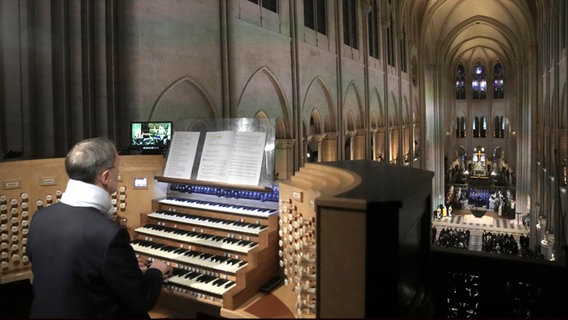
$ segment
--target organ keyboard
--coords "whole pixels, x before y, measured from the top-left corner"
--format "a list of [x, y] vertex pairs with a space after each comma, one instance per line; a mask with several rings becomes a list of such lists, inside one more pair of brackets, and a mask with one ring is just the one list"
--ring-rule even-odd
[[277, 213], [277, 210], [268, 209], [248, 206], [239, 205], [205, 201], [203, 200], [187, 199], [171, 197], [158, 201], [163, 204], [167, 204], [178, 205], [183, 207], [223, 212], [236, 214], [240, 214], [254, 216], [264, 218], [271, 214]]
[[172, 276], [168, 279], [168, 283], [180, 285], [175, 289], [185, 292], [187, 287], [190, 290], [202, 291], [206, 295], [214, 295], [220, 297], [231, 288], [235, 286], [235, 282], [227, 279], [223, 279], [210, 275], [200, 273], [196, 271], [186, 270], [178, 268], [175, 268]]
[[195, 231], [195, 228], [191, 228], [192, 231], [183, 230], [173, 227], [162, 226], [158, 225], [148, 224], [148, 225], [135, 229], [136, 233], [152, 236], [156, 236], [177, 241], [215, 248], [240, 253], [247, 253], [252, 249], [258, 245], [258, 243], [245, 239], [236, 239], [233, 237], [225, 237], [218, 235], [204, 233], [203, 230], [199, 231]]
[[[157, 302], [168, 300], [189, 301], [218, 308], [233, 310], [259, 292], [260, 286], [279, 273], [278, 258], [278, 190], [261, 187], [256, 190], [238, 190], [239, 187], [191, 185], [184, 183], [171, 183], [166, 197], [152, 200], [152, 213], [141, 213], [141, 225], [133, 229], [133, 238], [131, 245], [141, 260], [161, 259], [167, 261], [174, 269], [174, 274], [166, 280], [161, 299]], [[172, 309], [184, 303], [163, 303], [162, 309]], [[181, 316], [188, 316], [179, 310], [170, 310]]]
[[148, 214], [149, 216], [166, 220], [186, 223], [190, 223], [201, 226], [223, 229], [229, 229], [233, 231], [245, 233], [249, 233], [258, 235], [260, 231], [265, 229], [268, 226], [258, 223], [249, 223], [237, 221], [218, 219], [219, 218], [205, 217], [196, 215], [186, 214], [176, 212], [159, 211]]
[[231, 258], [227, 256], [218, 255], [190, 249], [185, 249], [170, 245], [145, 240], [135, 239], [131, 244], [135, 251], [151, 256], [155, 256], [164, 258], [170, 260], [175, 263], [184, 263], [208, 269], [214, 269], [223, 272], [234, 274], [243, 267], [247, 265], [247, 262], [235, 258]]

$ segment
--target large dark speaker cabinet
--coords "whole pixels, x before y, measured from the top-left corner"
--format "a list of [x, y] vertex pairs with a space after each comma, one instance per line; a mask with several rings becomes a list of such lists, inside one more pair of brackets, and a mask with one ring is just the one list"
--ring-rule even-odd
[[315, 200], [317, 228], [317, 318], [407, 317], [423, 307], [428, 277], [428, 265], [431, 237], [432, 186], [433, 172], [383, 163], [362, 160], [321, 163], [349, 171], [361, 178], [359, 184], [345, 192], [331, 196], [323, 195]]

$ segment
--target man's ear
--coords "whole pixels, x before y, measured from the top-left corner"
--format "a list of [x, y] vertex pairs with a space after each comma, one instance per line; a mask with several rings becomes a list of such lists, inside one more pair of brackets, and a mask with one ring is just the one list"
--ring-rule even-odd
[[110, 170], [109, 169], [105, 169], [99, 176], [100, 183], [103, 185], [107, 185], [109, 180], [110, 172]]

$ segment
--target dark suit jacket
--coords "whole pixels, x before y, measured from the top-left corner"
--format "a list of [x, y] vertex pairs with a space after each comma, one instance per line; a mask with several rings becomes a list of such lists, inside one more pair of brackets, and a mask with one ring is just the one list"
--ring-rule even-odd
[[163, 283], [161, 272], [156, 269], [150, 269], [144, 274], [140, 271], [135, 253], [130, 244], [130, 238], [127, 230], [114, 223], [96, 209], [84, 207], [74, 207], [61, 203], [56, 203], [38, 211], [33, 215], [26, 250], [32, 264], [34, 297], [30, 317], [71, 317], [75, 318], [88, 317], [148, 317], [148, 312], [155, 304]]

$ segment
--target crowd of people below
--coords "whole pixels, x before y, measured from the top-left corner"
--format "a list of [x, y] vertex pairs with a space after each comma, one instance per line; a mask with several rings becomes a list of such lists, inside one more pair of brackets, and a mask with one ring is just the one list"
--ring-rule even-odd
[[448, 228], [442, 228], [438, 234], [436, 234], [437, 230], [435, 226], [432, 229], [432, 239], [435, 244], [441, 247], [461, 249], [469, 249], [470, 231], [466, 229], [467, 230]]
[[[483, 231], [481, 238], [482, 239], [481, 248], [482, 252], [513, 255], [536, 258], [545, 258], [542, 254], [536, 253], [529, 248], [530, 239], [529, 235], [520, 235], [518, 241], [512, 234], [502, 233], [497, 233], [489, 231]], [[432, 243], [437, 246], [447, 248], [451, 248], [469, 250], [470, 246], [470, 230], [457, 228], [442, 228], [438, 233], [437, 229], [434, 225], [432, 228]]]
[[488, 231], [484, 231], [482, 235], [482, 251], [495, 253], [515, 255], [519, 255], [519, 244], [512, 234], [499, 233], [495, 233]]

